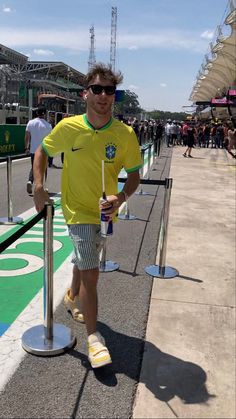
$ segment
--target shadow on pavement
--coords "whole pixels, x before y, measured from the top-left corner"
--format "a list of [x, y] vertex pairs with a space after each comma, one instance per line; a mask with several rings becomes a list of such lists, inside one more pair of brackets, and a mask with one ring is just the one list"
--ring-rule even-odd
[[[136, 382], [143, 382], [156, 398], [167, 403], [177, 395], [185, 404], [205, 403], [211, 398], [215, 396], [208, 393], [206, 385], [207, 375], [205, 371], [198, 365], [191, 362], [188, 362], [163, 352], [149, 342], [145, 342], [139, 338], [132, 337], [116, 332], [103, 323], [98, 322], [98, 329], [104, 337], [114, 363], [103, 368], [96, 369], [92, 369], [85, 355], [73, 349], [68, 353], [81, 360], [81, 365], [87, 370], [86, 374], [92, 371], [98, 381], [105, 386], [114, 387], [118, 384], [116, 374], [124, 374]], [[144, 353], [145, 356], [143, 362], [143, 370], [140, 375], [141, 364]], [[81, 390], [80, 389], [76, 405], [78, 409]]]
[[204, 281], [202, 280], [186, 276], [180, 274], [179, 273], [178, 278], [188, 280], [199, 283], [201, 283]]
[[207, 376], [204, 370], [199, 365], [185, 361], [161, 351], [149, 342], [146, 342], [145, 348], [145, 352], [147, 352], [146, 361], [144, 365], [144, 381], [141, 376], [141, 379], [150, 391], [161, 401], [168, 402], [176, 396], [180, 398], [185, 404], [206, 403], [211, 398], [216, 396], [209, 394], [206, 386]]

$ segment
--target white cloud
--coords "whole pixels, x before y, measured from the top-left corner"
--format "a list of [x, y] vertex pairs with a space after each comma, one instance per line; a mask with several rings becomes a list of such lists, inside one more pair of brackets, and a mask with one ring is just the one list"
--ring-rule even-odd
[[204, 52], [206, 49], [206, 42], [203, 38], [199, 40], [199, 35], [196, 33], [170, 29], [160, 31], [148, 32], [141, 33], [141, 32], [129, 34], [122, 33], [118, 38], [120, 48], [129, 48], [135, 44], [139, 49], [144, 48], [148, 49], [155, 48], [159, 48], [169, 50], [189, 50], [193, 52]]
[[[40, 28], [42, 29], [23, 29], [4, 27], [0, 27], [0, 39], [3, 44], [16, 49], [23, 46], [28, 48], [33, 47], [38, 48], [47, 47], [54, 48], [52, 47], [66, 48], [69, 53], [69, 50], [80, 51], [88, 51], [89, 47], [88, 31], [86, 27], [72, 30], [50, 29]], [[119, 48], [126, 49], [132, 49], [136, 48], [143, 49], [159, 48], [171, 50], [189, 50], [192, 52], [205, 52], [206, 48], [206, 41], [203, 37], [199, 39], [199, 35], [193, 33], [176, 30], [159, 31], [142, 33], [140, 32], [130, 34], [123, 31], [117, 36]], [[96, 50], [109, 50], [110, 46], [110, 34], [109, 29], [96, 29]]]
[[2, 11], [5, 13], [11, 13], [12, 11], [12, 9], [11, 8], [4, 5]]
[[50, 50], [46, 49], [34, 49], [33, 52], [34, 54], [42, 56], [53, 56], [54, 54], [54, 52]]
[[160, 83], [161, 88], [162, 87], [166, 87], [168, 85], [165, 83]]
[[132, 50], [138, 50], [138, 46], [134, 45], [131, 46], [127, 49]]
[[214, 35], [214, 31], [208, 30], [207, 30], [202, 33], [201, 34], [201, 38], [209, 40], [213, 39]]

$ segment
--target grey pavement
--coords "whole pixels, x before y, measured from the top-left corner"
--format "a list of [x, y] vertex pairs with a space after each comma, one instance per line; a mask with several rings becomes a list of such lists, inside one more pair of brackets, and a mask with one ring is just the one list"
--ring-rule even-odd
[[223, 150], [213, 149], [193, 149], [193, 160], [182, 157], [182, 148], [174, 148], [169, 176], [173, 178], [169, 224], [166, 266], [171, 266], [179, 270], [179, 276], [170, 280], [155, 278], [153, 283], [142, 368], [133, 411], [133, 418], [235, 418], [235, 259], [235, 160]]
[[[150, 264], [158, 263], [157, 248], [164, 192], [163, 187], [149, 186], [143, 188], [151, 194], [144, 196], [135, 195], [129, 200], [130, 212], [136, 215], [138, 219], [131, 221], [119, 221], [114, 227], [114, 236], [108, 241], [107, 257], [120, 263], [120, 270], [110, 273], [102, 273], [99, 285], [99, 329], [105, 338], [113, 359], [112, 365], [93, 372], [87, 362], [86, 337], [84, 326], [78, 325], [66, 314], [62, 303], [56, 308], [55, 321], [69, 326], [78, 340], [76, 346], [61, 356], [43, 358], [27, 354], [22, 361], [0, 395], [0, 417], [5, 418], [229, 418], [235, 418], [235, 202], [235, 162], [224, 150], [206, 149], [193, 149], [194, 160], [182, 157], [182, 146], [171, 149], [164, 148], [150, 173], [151, 179], [173, 178], [168, 235], [166, 263], [179, 271], [179, 276], [168, 280], [149, 277], [143, 269]], [[63, 275], [71, 269], [69, 263], [63, 270]]]

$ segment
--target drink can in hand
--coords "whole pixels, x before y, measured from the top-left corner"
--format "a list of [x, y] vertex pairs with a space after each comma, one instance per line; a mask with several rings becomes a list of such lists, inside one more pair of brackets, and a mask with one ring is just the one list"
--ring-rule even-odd
[[[106, 215], [106, 212], [103, 210], [102, 209], [100, 215], [101, 231], [101, 235], [102, 237], [106, 237], [113, 234], [113, 223], [112, 219], [110, 219], [109, 215]], [[100, 204], [105, 201], [104, 200], [103, 198], [100, 198]]]

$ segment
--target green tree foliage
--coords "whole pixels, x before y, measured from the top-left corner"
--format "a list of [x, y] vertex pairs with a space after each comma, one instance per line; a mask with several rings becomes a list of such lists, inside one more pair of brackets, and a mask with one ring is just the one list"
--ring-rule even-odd
[[184, 121], [190, 115], [183, 112], [174, 112], [157, 110], [149, 111], [145, 111], [145, 109], [142, 109], [139, 103], [138, 95], [130, 90], [125, 90], [124, 99], [122, 102], [115, 102], [114, 107], [114, 112], [115, 116], [120, 116], [124, 118], [133, 117], [140, 119], [150, 119], [161, 120], [165, 121], [168, 119], [180, 121]]
[[137, 94], [134, 93], [129, 90], [125, 90], [124, 99], [122, 102], [115, 102], [114, 107], [114, 111], [115, 115], [121, 115], [126, 118], [130, 116], [137, 116], [142, 112], [142, 108], [140, 106]]
[[145, 118], [148, 119], [162, 120], [166, 121], [168, 119], [179, 121], [183, 121], [187, 119], [188, 116], [189, 118], [189, 114], [182, 112], [175, 112], [156, 110], [152, 110], [154, 111], [148, 112], [146, 113], [147, 117]]

